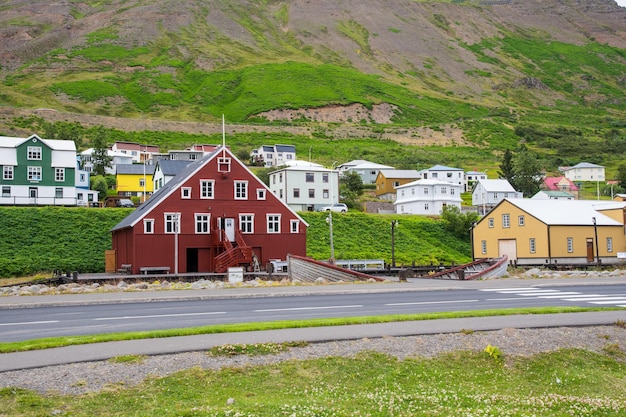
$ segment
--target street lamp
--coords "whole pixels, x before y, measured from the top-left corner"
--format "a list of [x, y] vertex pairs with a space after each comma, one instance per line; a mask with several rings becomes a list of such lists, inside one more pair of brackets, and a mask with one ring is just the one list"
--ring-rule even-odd
[[330, 200], [331, 200], [329, 213], [327, 219], [329, 224], [330, 240], [330, 250], [331, 254], [330, 261], [333, 266], [335, 263], [335, 258], [333, 236], [333, 230], [332, 215], [334, 203], [333, 188], [334, 178], [333, 174], [335, 166], [337, 163], [337, 161], [334, 161], [331, 168], [330, 177]]
[[593, 221], [595, 239], [596, 251], [596, 261], [598, 266], [600, 266], [599, 249], [598, 235], [597, 231], [596, 216], [592, 217], [592, 223]]
[[391, 266], [395, 268], [395, 229], [398, 225], [398, 220], [392, 220], [391, 223]]
[[174, 273], [176, 277], [178, 274], [179, 258], [178, 243], [179, 234], [180, 230], [179, 229], [180, 213], [174, 213], [172, 216], [175, 239], [174, 244]]

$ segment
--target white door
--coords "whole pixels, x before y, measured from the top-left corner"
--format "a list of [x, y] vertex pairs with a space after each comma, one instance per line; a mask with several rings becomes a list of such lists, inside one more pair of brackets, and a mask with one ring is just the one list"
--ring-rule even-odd
[[498, 256], [501, 257], [504, 255], [507, 255], [509, 261], [517, 261], [516, 240], [514, 239], [498, 240]]
[[224, 227], [227, 238], [231, 241], [235, 241], [235, 219], [233, 218], [225, 218], [225, 223]]

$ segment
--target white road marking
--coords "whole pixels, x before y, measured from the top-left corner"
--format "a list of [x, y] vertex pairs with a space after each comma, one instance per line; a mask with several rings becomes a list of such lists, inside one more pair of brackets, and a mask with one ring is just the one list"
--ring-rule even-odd
[[131, 319], [154, 318], [177, 317], [192, 316], [213, 315], [226, 314], [226, 312], [206, 312], [202, 313], [188, 313], [174, 314], [152, 315], [132, 316], [112, 317], [94, 318], [93, 321], [121, 320]]
[[599, 301], [607, 301], [611, 300], [615, 301], [616, 300], [621, 302], [622, 301], [626, 301], [626, 298], [622, 297], [599, 296], [598, 296], [591, 296], [584, 298], [580, 298], [570, 299], [566, 297], [565, 296], [564, 300], [569, 301], [584, 301], [588, 302]]
[[453, 301], [443, 301], [421, 302], [417, 302], [397, 303], [393, 303], [385, 304], [385, 306], [393, 306], [414, 305], [422, 305], [439, 304], [460, 303], [464, 303], [477, 302], [480, 300], [457, 300]]
[[8, 326], [27, 325], [46, 324], [54, 323], [58, 323], [60, 321], [56, 320], [52, 320], [54, 321], [40, 321], [26, 322], [6, 323], [0, 323], [0, 326]]
[[309, 307], [286, 308], [276, 309], [264, 309], [254, 310], [254, 312], [267, 312], [290, 311], [310, 310], [327, 309], [332, 309], [355, 308], [362, 308], [364, 305], [347, 305], [343, 306], [331, 306]]
[[[586, 302], [591, 304], [608, 305], [613, 305], [626, 301], [624, 294], [603, 295], [597, 294], [586, 294], [578, 292], [568, 292], [557, 290], [545, 290], [537, 288], [511, 288], [497, 289], [482, 289], [479, 291], [491, 292], [495, 292], [507, 295], [513, 294], [519, 296], [514, 298], [504, 298], [498, 299], [496, 298], [486, 299], [490, 301], [520, 300], [529, 297], [534, 297], [540, 299], [557, 299], [574, 302], [579, 301]], [[621, 304], [617, 307], [623, 307]]]
[[557, 298], [562, 298], [563, 296], [567, 296], [568, 298], [573, 297], [577, 297], [584, 296], [584, 294], [577, 292], [563, 292], [556, 295], [542, 295], [537, 297], [540, 298], [548, 299]]

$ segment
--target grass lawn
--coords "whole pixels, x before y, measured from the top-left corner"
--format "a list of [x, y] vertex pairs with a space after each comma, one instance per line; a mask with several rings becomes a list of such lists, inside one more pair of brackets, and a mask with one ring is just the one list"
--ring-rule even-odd
[[38, 394], [25, 390], [8, 388], [0, 390], [0, 416], [33, 416], [56, 415], [89, 416], [274, 416], [456, 416], [626, 416], [626, 364], [607, 352], [599, 354], [581, 350], [562, 350], [530, 357], [509, 357], [493, 347], [482, 352], [454, 352], [430, 359], [418, 357], [404, 360], [374, 352], [364, 352], [352, 357], [330, 357], [322, 359], [282, 362], [277, 364], [215, 370], [190, 369], [162, 378], [152, 378], [135, 387], [115, 386], [97, 393], [67, 396]]

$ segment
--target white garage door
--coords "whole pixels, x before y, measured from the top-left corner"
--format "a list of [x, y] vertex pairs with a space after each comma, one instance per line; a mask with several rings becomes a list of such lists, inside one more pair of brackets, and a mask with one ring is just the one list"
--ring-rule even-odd
[[514, 239], [508, 239], [506, 240], [498, 240], [498, 249], [499, 257], [502, 257], [503, 255], [507, 255], [509, 261], [517, 261], [516, 240]]

